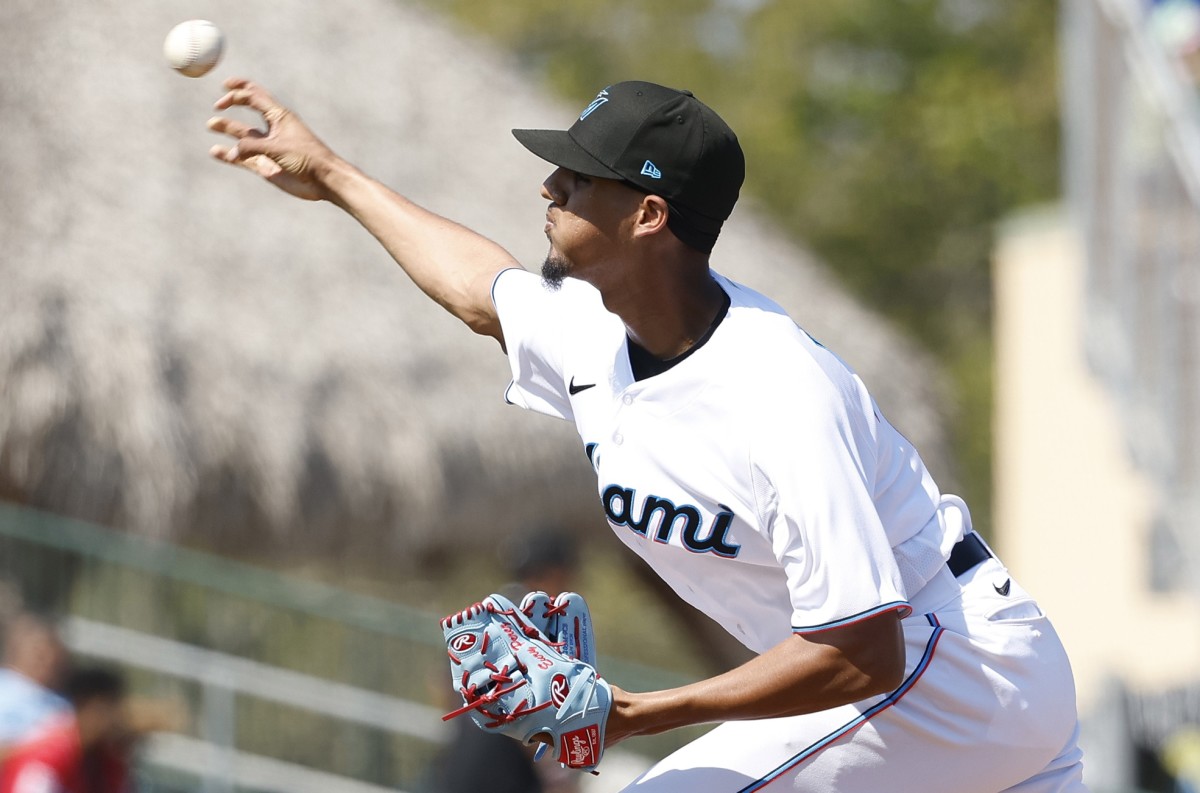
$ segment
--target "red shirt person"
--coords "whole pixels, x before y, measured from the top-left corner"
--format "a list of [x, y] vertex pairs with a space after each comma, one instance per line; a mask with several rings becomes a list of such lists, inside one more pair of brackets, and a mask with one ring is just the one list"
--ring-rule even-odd
[[124, 721], [124, 684], [121, 678], [110, 670], [92, 668], [78, 670], [68, 680], [66, 693], [73, 706], [73, 715], [58, 720], [11, 751], [0, 766], [0, 793], [126, 793], [131, 790], [127, 753], [127, 732]]

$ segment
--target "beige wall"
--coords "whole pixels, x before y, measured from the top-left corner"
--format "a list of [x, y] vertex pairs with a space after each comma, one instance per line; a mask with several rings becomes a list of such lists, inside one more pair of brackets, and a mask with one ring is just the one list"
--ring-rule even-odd
[[1105, 677], [1116, 674], [1136, 687], [1157, 688], [1177, 681], [1194, 680], [1200, 665], [1200, 604], [1189, 598], [1148, 591], [1148, 535], [1155, 497], [1147, 481], [1130, 466], [1113, 401], [1087, 368], [1081, 332], [1083, 328], [1082, 256], [1079, 242], [1059, 212], [1044, 212], [1015, 219], [1002, 230], [995, 258], [996, 407], [995, 420], [996, 549], [1014, 574], [1050, 614], [1072, 658], [1078, 684], [1080, 711], [1086, 713]]

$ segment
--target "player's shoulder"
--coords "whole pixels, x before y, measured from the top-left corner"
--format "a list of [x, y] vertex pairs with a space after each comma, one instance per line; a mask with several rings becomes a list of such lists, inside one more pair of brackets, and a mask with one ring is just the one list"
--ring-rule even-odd
[[738, 356], [749, 366], [765, 366], [776, 376], [800, 376], [816, 374], [818, 370], [847, 368], [839, 359], [812, 336], [783, 308], [770, 298], [751, 288], [718, 275], [718, 281], [730, 297], [729, 326], [728, 334], [738, 349]]
[[812, 339], [793, 317], [781, 306], [769, 297], [758, 291], [714, 272], [713, 276], [730, 297], [730, 317], [736, 320], [732, 323], [741, 333], [767, 335], [773, 337], [778, 344], [798, 343], [805, 347]]
[[762, 293], [719, 275], [718, 281], [730, 296], [728, 347], [742, 380], [765, 400], [782, 402], [795, 407], [808, 403], [858, 401], [861, 382], [845, 362], [811, 335], [780, 305]]
[[589, 284], [569, 277], [560, 284], [551, 285], [539, 275], [522, 268], [509, 268], [498, 273], [493, 282], [491, 290], [492, 301], [503, 321], [518, 322], [533, 327], [554, 327], [558, 333], [571, 333], [573, 327], [584, 329], [612, 323], [613, 318], [605, 308], [599, 292]]
[[512, 267], [498, 272], [492, 283], [492, 297], [494, 302], [507, 301], [536, 302], [563, 310], [563, 306], [592, 306], [603, 311], [603, 305], [597, 290], [585, 282], [569, 277], [559, 284], [552, 285], [539, 275], [521, 267]]

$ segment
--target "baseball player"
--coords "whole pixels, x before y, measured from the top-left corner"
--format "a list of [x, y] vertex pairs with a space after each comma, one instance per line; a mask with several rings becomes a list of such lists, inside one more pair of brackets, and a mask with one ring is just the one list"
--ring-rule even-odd
[[566, 131], [515, 130], [516, 139], [555, 168], [542, 185], [549, 252], [539, 279], [491, 241], [407, 201], [335, 155], [297, 118], [255, 84], [234, 78], [215, 107], [249, 106], [263, 114], [265, 131], [219, 116], [208, 127], [234, 139], [212, 156], [256, 172], [295, 196], [336, 202], [375, 236], [419, 287], [476, 332], [496, 338], [507, 353], [513, 377], [504, 397], [515, 405], [576, 422], [611, 530], [687, 601], [710, 616], [758, 655], [740, 668], [675, 690], [635, 693], [613, 687], [604, 743], [710, 721], [721, 725], [665, 759], [629, 786], [628, 791], [715, 793], [761, 790], [953, 793], [1084, 791], [1072, 675], [1064, 650], [1046, 617], [972, 529], [965, 503], [939, 491], [912, 445], [885, 420], [859, 378], [767, 298], [710, 270], [709, 256], [742, 185], [745, 159], [734, 134], [718, 115], [691, 94], [644, 82], [622, 82], [601, 90]]

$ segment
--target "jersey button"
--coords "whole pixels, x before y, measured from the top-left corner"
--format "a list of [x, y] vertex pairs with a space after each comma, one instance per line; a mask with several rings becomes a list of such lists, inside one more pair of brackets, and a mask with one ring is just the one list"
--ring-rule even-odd
[[634, 400], [633, 396], [626, 394], [623, 398], [623, 403], [628, 406], [632, 404]]
[[623, 443], [623, 435], [620, 433], [615, 433], [613, 436], [613, 443], [619, 446]]

